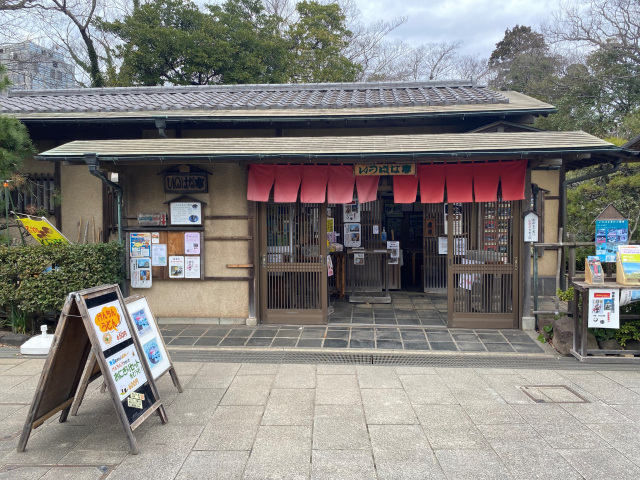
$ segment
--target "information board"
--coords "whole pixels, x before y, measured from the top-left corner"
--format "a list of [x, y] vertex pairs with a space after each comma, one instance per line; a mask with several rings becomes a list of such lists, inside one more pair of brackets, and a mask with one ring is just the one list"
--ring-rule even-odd
[[628, 220], [596, 220], [596, 234], [595, 238], [596, 242], [596, 255], [599, 256], [602, 263], [606, 262], [611, 263], [616, 262], [616, 255], [618, 250], [618, 246], [628, 244]]

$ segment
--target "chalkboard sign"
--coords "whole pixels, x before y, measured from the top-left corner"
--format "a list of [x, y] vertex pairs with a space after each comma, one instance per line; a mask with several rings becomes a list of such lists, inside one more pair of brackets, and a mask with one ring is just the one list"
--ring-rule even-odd
[[133, 432], [147, 418], [156, 411], [164, 424], [167, 418], [148, 364], [144, 359], [144, 352], [126, 309], [123, 297], [117, 285], [97, 287], [69, 294], [56, 329], [51, 349], [47, 359], [17, 448], [18, 452], [24, 452], [31, 431], [55, 414], [61, 411], [60, 422], [66, 421], [72, 404], [76, 396], [89, 355], [92, 350], [98, 366], [93, 365], [90, 370], [94, 377], [98, 368], [103, 376], [129, 443], [131, 453], [138, 454], [138, 447]]

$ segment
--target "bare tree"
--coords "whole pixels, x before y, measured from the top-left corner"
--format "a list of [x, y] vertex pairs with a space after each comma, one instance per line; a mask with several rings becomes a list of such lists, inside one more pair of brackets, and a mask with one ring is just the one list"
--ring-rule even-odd
[[640, 63], [640, 0], [579, 0], [563, 3], [558, 11], [552, 14], [552, 19], [543, 26], [543, 31], [547, 37], [549, 42], [567, 44], [589, 49], [604, 48], [613, 44], [624, 50], [626, 54], [633, 58], [636, 62]]
[[37, 2], [37, 0], [0, 0], [0, 11], [6, 11], [17, 10], [34, 6]]

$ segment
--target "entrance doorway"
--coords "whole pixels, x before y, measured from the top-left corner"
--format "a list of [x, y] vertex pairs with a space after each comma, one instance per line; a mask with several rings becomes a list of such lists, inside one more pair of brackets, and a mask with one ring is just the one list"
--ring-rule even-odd
[[260, 308], [262, 323], [289, 324], [327, 324], [328, 295], [327, 286], [326, 204], [277, 203], [268, 202], [261, 204], [260, 219]]

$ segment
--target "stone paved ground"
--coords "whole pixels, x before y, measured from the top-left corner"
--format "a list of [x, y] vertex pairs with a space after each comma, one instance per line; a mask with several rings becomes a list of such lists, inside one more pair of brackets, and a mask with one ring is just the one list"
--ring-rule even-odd
[[[78, 415], [61, 425], [55, 417], [33, 432], [24, 454], [14, 451], [44, 361], [0, 357], [0, 478], [161, 479], [470, 479], [640, 479], [640, 372], [621, 368], [617, 370], [582, 368], [559, 370], [398, 367], [313, 364], [178, 363], [176, 367], [186, 391], [179, 395], [167, 377], [158, 383], [170, 422], [163, 426], [155, 415], [136, 431], [141, 454], [131, 456], [108, 396], [100, 393], [95, 381]], [[535, 388], [536, 384], [554, 388]]]

